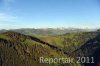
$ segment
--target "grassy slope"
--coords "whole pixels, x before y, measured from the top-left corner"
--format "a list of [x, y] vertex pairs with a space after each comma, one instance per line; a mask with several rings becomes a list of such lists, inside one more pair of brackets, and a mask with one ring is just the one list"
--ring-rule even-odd
[[[40, 43], [41, 42], [37, 42], [31, 39], [30, 36], [26, 36], [18, 33], [12, 32], [5, 32], [7, 33], [0, 34], [0, 66], [47, 66], [49, 65], [47, 64], [39, 64], [39, 57], [42, 57], [40, 56], [45, 57], [52, 58], [56, 57], [60, 58], [58, 57], [69, 57], [66, 55], [62, 53], [64, 52], [59, 52], [55, 50], [54, 50], [48, 46]], [[57, 66], [62, 64], [52, 64], [50, 65], [48, 66]], [[72, 65], [74, 64], [71, 64], [68, 66]], [[76, 64], [77, 66], [80, 64]]]
[[56, 45], [60, 48], [61, 48], [65, 51], [72, 52], [84, 44], [86, 43], [84, 42], [88, 42], [87, 41], [94, 38], [95, 37], [97, 37], [95, 36], [99, 34], [96, 32], [77, 32], [75, 33], [69, 33], [62, 35], [56, 36], [52, 36], [40, 37], [41, 40], [46, 41], [51, 44], [55, 44]]
[[[64, 52], [59, 52], [56, 50], [54, 50], [48, 46], [41, 43], [33, 40], [33, 39], [30, 38], [30, 36], [26, 36], [18, 33], [12, 32], [5, 32], [7, 33], [0, 34], [0, 48], [1, 46], [0, 51], [0, 61], [3, 62], [2, 66], [7, 66], [8, 63], [9, 65], [9, 66], [13, 65], [14, 66], [33, 66], [31, 65], [40, 66], [49, 66], [46, 64], [39, 64], [39, 60], [38, 60], [41, 56], [50, 58], [51, 57], [69, 57], [66, 55], [62, 53]], [[55, 45], [62, 49], [64, 51], [70, 53], [74, 51], [80, 47], [88, 41], [94, 38], [98, 35], [98, 32], [80, 32], [76, 33], [69, 33], [62, 35], [57, 36], [53, 36], [37, 37], [40, 38], [42, 40], [47, 42], [53, 45]], [[68, 64], [68, 66], [74, 66], [76, 65], [74, 64]], [[59, 65], [57, 64], [55, 64], [55, 66]], [[54, 64], [50, 65], [53, 66], [54, 66]], [[78, 65], [77, 63], [76, 66], [78, 66]], [[79, 65], [80, 66], [80, 63]]]

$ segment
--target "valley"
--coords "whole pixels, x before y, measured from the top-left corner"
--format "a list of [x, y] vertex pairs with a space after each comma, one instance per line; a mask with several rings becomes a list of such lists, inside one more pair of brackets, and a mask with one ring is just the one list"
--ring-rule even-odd
[[[99, 54], [100, 44], [100, 31], [98, 30], [99, 31], [89, 32], [76, 32], [68, 33], [60, 35], [54, 36], [55, 35], [49, 36], [41, 36], [39, 37], [26, 35], [19, 33], [11, 31], [4, 32], [0, 34], [0, 66], [8, 66], [6, 65], [11, 66], [35, 66], [33, 65], [38, 66], [91, 66], [89, 65], [94, 66], [99, 66], [100, 59], [98, 58], [100, 58]], [[72, 57], [70, 58], [83, 57], [94, 57], [94, 59], [95, 63], [91, 64], [92, 63], [75, 63], [77, 62], [69, 63], [54, 63], [50, 64], [44, 63], [39, 63], [39, 59], [40, 57], [51, 58], [67, 58]], [[77, 61], [77, 59], [73, 60], [76, 61]], [[91, 62], [91, 59], [90, 60]]]

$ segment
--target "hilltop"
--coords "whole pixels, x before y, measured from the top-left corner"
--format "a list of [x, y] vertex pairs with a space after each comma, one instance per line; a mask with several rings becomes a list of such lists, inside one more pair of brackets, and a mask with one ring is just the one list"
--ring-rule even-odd
[[[0, 66], [8, 66], [6, 65], [11, 66], [34, 66], [32, 65], [39, 66], [48, 66], [48, 64], [40, 64], [39, 61], [39, 57], [43, 56], [42, 57], [54, 58], [59, 57], [57, 58], [62, 57], [68, 57], [68, 55], [64, 54], [64, 52], [58, 49], [58, 47], [56, 46], [43, 41], [35, 37], [29, 36], [14, 32], [10, 31], [3, 33], [0, 34]], [[49, 66], [55, 66], [62, 65], [64, 64], [52, 64]], [[79, 65], [78, 63], [77, 65]]]

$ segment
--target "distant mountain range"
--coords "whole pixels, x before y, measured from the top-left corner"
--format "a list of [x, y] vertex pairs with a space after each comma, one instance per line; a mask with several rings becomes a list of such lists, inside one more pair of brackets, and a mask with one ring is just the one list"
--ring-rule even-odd
[[22, 29], [18, 29], [4, 30], [0, 30], [0, 33], [10, 31], [18, 32], [26, 35], [36, 36], [36, 35], [40, 36], [43, 35], [47, 36], [45, 35], [61, 35], [66, 33], [79, 32], [85, 32], [96, 31], [98, 29], [90, 29], [86, 28], [82, 29], [76, 28], [37, 28], [39, 29], [32, 28], [34, 29], [30, 28], [24, 28]]

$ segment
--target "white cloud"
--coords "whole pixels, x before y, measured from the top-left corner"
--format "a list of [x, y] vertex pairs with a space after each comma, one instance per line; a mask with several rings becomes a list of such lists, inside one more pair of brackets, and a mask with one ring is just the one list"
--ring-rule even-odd
[[4, 13], [0, 13], [0, 22], [5, 21], [10, 21], [8, 22], [13, 21], [14, 21], [18, 18], [15, 16]]
[[100, 27], [98, 26], [81, 26], [78, 28], [83, 29], [95, 29]]
[[10, 14], [4, 13], [0, 13], [0, 29], [15, 29], [19, 27], [18, 23], [20, 22], [17, 22], [18, 18], [18, 17], [15, 16]]

